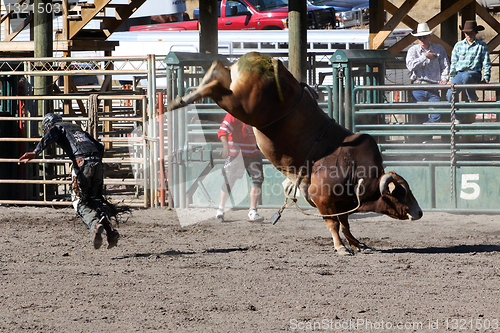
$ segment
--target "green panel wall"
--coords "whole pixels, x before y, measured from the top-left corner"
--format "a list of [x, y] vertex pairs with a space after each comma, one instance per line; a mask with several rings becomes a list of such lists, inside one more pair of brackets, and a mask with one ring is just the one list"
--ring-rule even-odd
[[404, 178], [408, 183], [413, 194], [422, 209], [428, 209], [432, 208], [432, 204], [433, 200], [432, 197], [431, 171], [430, 167], [414, 166], [392, 166], [388, 165], [390, 166], [385, 166], [385, 172], [394, 171]]
[[450, 203], [450, 167], [436, 167], [436, 206], [439, 208], [453, 208], [474, 210], [483, 209], [500, 209], [500, 167], [490, 166], [482, 166], [480, 167], [475, 166], [461, 167], [456, 169], [456, 181], [454, 191], [456, 194], [456, 207], [454, 198]]
[[[223, 178], [221, 172], [222, 164], [216, 164], [202, 180], [202, 187], [197, 181], [205, 168], [209, 166], [209, 162], [190, 162], [187, 171], [187, 189], [195, 184], [196, 188], [192, 197], [192, 206], [203, 207], [214, 206], [219, 204], [221, 187], [223, 183]], [[282, 183], [286, 178], [270, 164], [264, 164], [264, 181], [262, 189], [262, 206], [269, 207], [280, 207], [284, 202], [285, 198]], [[228, 207], [232, 206], [241, 208], [250, 206], [249, 192], [252, 183], [250, 178], [246, 174], [243, 178], [237, 181], [233, 187], [231, 196], [226, 205]], [[298, 192], [299, 201], [298, 202], [301, 208], [311, 208]]]
[[454, 184], [453, 194], [451, 191], [451, 168], [447, 166], [387, 166], [386, 171], [393, 170], [405, 178], [410, 185], [411, 190], [422, 209], [427, 210], [432, 209], [445, 210], [449, 209], [474, 210], [491, 210], [500, 209], [500, 166], [465, 166], [456, 168], [456, 180]]

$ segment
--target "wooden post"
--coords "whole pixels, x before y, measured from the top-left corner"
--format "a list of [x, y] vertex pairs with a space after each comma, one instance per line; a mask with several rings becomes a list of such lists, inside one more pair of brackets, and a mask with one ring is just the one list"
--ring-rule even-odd
[[[112, 117], [112, 111], [113, 113], [112, 105], [112, 101], [110, 100], [105, 100], [104, 103], [104, 116], [107, 117]], [[109, 133], [113, 130], [112, 126], [112, 122], [108, 121], [104, 121], [104, 132]], [[107, 150], [111, 150], [112, 148], [112, 142], [106, 142], [105, 145], [105, 149]], [[112, 70], [114, 69], [114, 65], [111, 61], [106, 67], [107, 70]], [[107, 91], [112, 91], [112, 82], [110, 82], [108, 86], [103, 88]], [[111, 51], [105, 51], [105, 56], [109, 57], [113, 55], [112, 54]], [[104, 82], [106, 82], [109, 76], [105, 76]], [[105, 136], [109, 136], [109, 134], [105, 134], [107, 135], [102, 135]]]
[[476, 20], [476, 2], [474, 1], [470, 3], [462, 9], [462, 20], [461, 25], [463, 28], [465, 21], [470, 20]]
[[199, 29], [200, 33], [199, 36], [200, 53], [207, 53], [218, 54], [218, 19], [217, 15], [218, 11], [218, 0], [200, 0], [199, 3], [200, 7], [199, 14]]
[[[455, 13], [447, 19], [441, 23], [441, 39], [447, 43], [452, 46], [455, 45], [458, 40], [459, 33], [458, 24], [458, 13]], [[455, 0], [441, 0], [441, 11], [443, 11], [455, 3]], [[451, 52], [450, 54], [447, 56], [451, 56]]]
[[[370, 25], [369, 26], [369, 48], [374, 50], [374, 40], [379, 31], [381, 31], [384, 26], [384, 21], [385, 16], [384, 9], [384, 0], [369, 0]], [[382, 50], [384, 46], [383, 43], [378, 47]]]
[[[52, 0], [34, 0], [34, 57], [53, 57], [53, 43], [52, 4]], [[52, 95], [52, 76], [34, 76], [34, 95]], [[38, 101], [38, 114], [41, 115], [52, 112], [53, 108], [52, 101], [48, 100], [41, 101]], [[39, 68], [45, 64], [38, 62], [34, 64]]]
[[290, 0], [289, 5], [289, 70], [299, 82], [306, 82], [307, 66], [307, 10], [306, 1], [300, 0]]
[[[62, 0], [62, 8], [63, 12], [62, 19], [62, 32], [64, 40], [68, 40], [69, 36], [69, 23], [68, 19], [69, 9], [68, 0]], [[63, 76], [64, 88], [64, 94], [67, 95], [71, 93], [70, 82], [70, 77], [66, 75]], [[65, 100], [64, 103], [64, 115], [72, 115], [72, 102], [70, 99], [69, 101]], [[64, 57], [71, 57], [71, 51], [64, 51], [63, 53]], [[69, 62], [63, 64], [63, 68], [66, 69], [70, 64]]]
[[[469, 20], [476, 20], [476, 2], [474, 1], [462, 9], [462, 21], [460, 25], [462, 27], [463, 27], [466, 21]], [[471, 113], [465, 115], [466, 122], [469, 123], [473, 123], [475, 120], [475, 114]], [[466, 136], [464, 141], [470, 142], [474, 142], [475, 140], [474, 136]], [[462, 91], [462, 96], [463, 100], [467, 100], [467, 96], [465, 90]], [[465, 35], [459, 29], [460, 33], [460, 37], [459, 40], [464, 39]]]

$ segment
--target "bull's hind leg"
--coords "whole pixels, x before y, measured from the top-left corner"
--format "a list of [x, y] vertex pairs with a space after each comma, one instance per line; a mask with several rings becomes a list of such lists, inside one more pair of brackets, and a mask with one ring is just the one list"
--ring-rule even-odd
[[205, 75], [202, 81], [196, 90], [189, 94], [183, 97], [177, 96], [174, 101], [170, 102], [167, 108], [169, 111], [186, 106], [204, 97], [210, 97], [216, 101], [220, 100], [222, 96], [233, 93], [230, 89], [231, 80], [230, 71], [219, 61], [215, 61], [211, 66]]
[[340, 228], [342, 232], [346, 238], [351, 248], [356, 251], [360, 251], [367, 248], [366, 245], [360, 242], [354, 237], [350, 231], [350, 229], [348, 219], [348, 215], [341, 215], [343, 216], [339, 216], [340, 226]]
[[332, 235], [334, 246], [336, 250], [339, 255], [352, 255], [352, 254], [344, 245], [340, 237], [339, 233], [339, 229], [340, 223], [338, 219], [334, 217], [335, 218], [326, 218], [325, 216], [324, 220], [327, 227], [330, 231]]

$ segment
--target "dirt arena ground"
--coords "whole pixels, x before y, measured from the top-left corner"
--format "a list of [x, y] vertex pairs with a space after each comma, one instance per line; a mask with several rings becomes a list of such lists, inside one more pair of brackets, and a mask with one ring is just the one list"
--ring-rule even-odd
[[[0, 211], [0, 288], [0, 332], [208, 332], [375, 331], [441, 332], [460, 331], [500, 332], [500, 215], [458, 215], [443, 213], [426, 213], [420, 221], [398, 221], [375, 214], [354, 215], [351, 219], [352, 233], [374, 249], [348, 257], [335, 255], [329, 232], [319, 218], [305, 216], [293, 208], [286, 209], [278, 224], [247, 222], [246, 211], [231, 211], [226, 214], [229, 222], [215, 223], [212, 210], [196, 212], [207, 217], [204, 221], [181, 228], [176, 212], [158, 209], [134, 210], [118, 228], [122, 236], [117, 248], [93, 250], [89, 233], [71, 209], [25, 207], [15, 208], [1, 206]], [[260, 210], [269, 218], [275, 210]]]

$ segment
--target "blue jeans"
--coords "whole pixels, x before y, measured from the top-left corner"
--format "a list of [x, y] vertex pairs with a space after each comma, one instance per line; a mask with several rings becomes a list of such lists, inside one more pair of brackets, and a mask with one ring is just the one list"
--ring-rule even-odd
[[[432, 102], [437, 102], [441, 101], [440, 95], [438, 90], [414, 90], [412, 93], [417, 102], [423, 102], [427, 101]], [[439, 121], [442, 115], [438, 114], [429, 114], [427, 118], [425, 115], [417, 115], [417, 122], [421, 123], [426, 122], [426, 120], [430, 123]]]
[[[475, 84], [481, 82], [481, 73], [473, 71], [465, 71], [463, 72], [458, 72], [456, 76], [452, 80], [452, 84]], [[468, 99], [472, 101], [477, 101], [478, 99], [475, 89], [465, 89]], [[447, 92], [447, 98], [448, 102], [451, 102], [452, 93], [450, 88]], [[456, 89], [455, 98], [455, 102], [458, 102], [459, 92], [463, 89]]]

